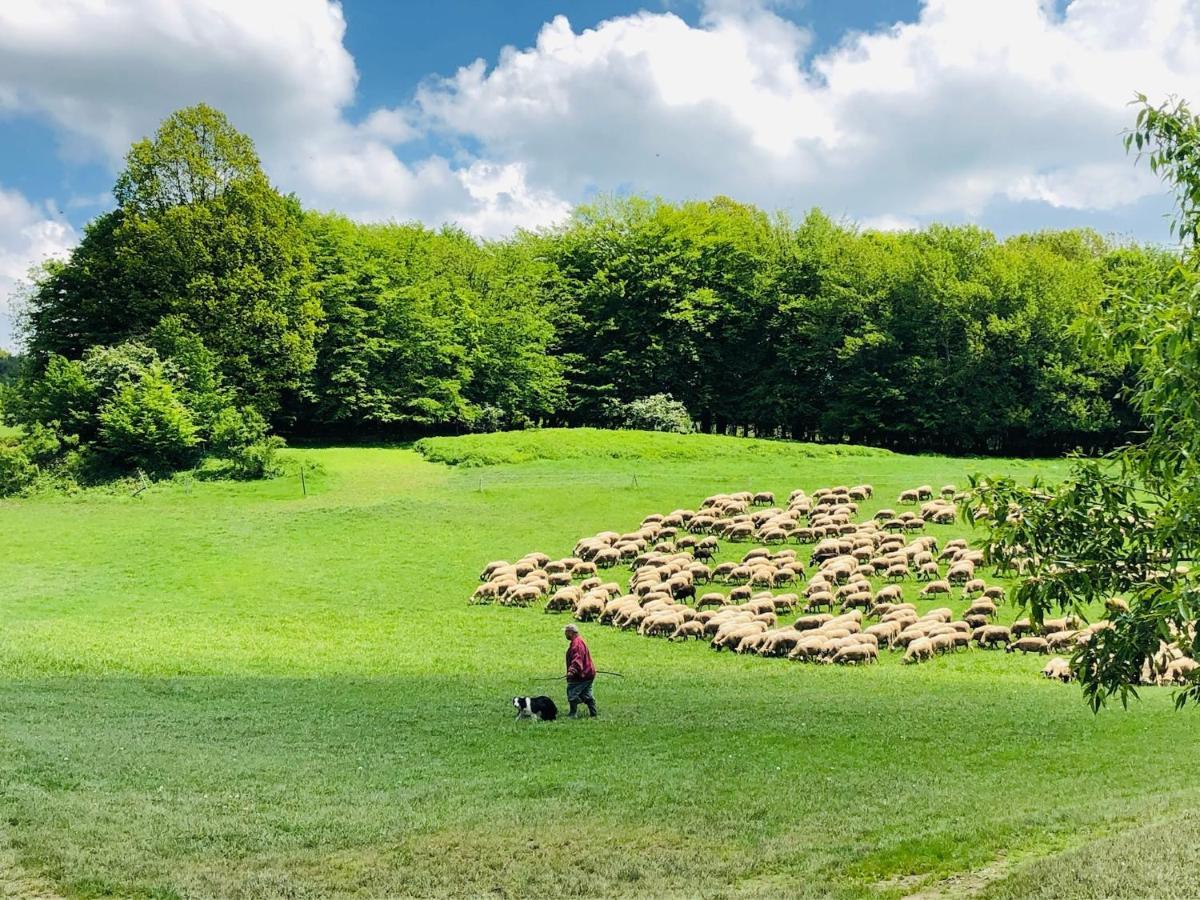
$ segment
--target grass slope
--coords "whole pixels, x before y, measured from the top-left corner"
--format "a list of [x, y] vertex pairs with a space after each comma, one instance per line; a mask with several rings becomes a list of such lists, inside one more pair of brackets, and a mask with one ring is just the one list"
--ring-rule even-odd
[[[1198, 720], [1172, 711], [1168, 692], [1151, 691], [1133, 708], [1091, 716], [1075, 691], [1035, 677], [1043, 661], [975, 651], [916, 667], [831, 668], [714, 654], [701, 644], [672, 645], [597, 626], [584, 626], [598, 664], [628, 676], [597, 683], [603, 718], [542, 725], [512, 722], [507, 698], [531, 691], [559, 692], [563, 619], [534, 611], [467, 606], [480, 564], [536, 548], [562, 555], [583, 533], [632, 527], [646, 512], [693, 504], [713, 490], [808, 488], [869, 479], [881, 504], [915, 483], [957, 481], [977, 469], [1054, 476], [1060, 463], [869, 455], [737, 452], [734, 444], [670, 459], [671, 440], [703, 447], [706, 438], [668, 438], [656, 457], [629, 459], [625, 445], [664, 441], [664, 436], [541, 432], [563, 457], [468, 471], [430, 463], [412, 450], [332, 449], [305, 452], [323, 468], [304, 498], [294, 477], [258, 484], [158, 485], [135, 498], [95, 495], [0, 504], [6, 547], [0, 561], [0, 846], [8, 849], [0, 877], [46, 883], [72, 896], [316, 897], [499, 893], [505, 895], [894, 895], [923, 890], [1017, 895], [1048, 885], [1047, 895], [1144, 893], [1138, 888], [1187, 884], [1200, 780], [1190, 774]], [[529, 434], [470, 438], [467, 456], [500, 459], [524, 454]], [[1127, 834], [1135, 855], [1161, 849], [1164, 867], [1091, 866], [1093, 852], [1121, 854]]]

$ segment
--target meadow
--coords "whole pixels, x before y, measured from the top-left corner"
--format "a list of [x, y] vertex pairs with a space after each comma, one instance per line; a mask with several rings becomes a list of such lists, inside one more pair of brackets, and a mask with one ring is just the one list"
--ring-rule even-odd
[[[744, 440], [585, 431], [430, 440], [417, 447], [296, 449], [287, 454], [307, 472], [263, 482], [212, 482], [182, 477], [131, 495], [113, 491], [0, 502], [0, 577], [0, 896], [271, 897], [484, 895], [517, 896], [1190, 896], [1200, 855], [1200, 780], [1192, 765], [1200, 718], [1174, 709], [1169, 689], [1147, 689], [1132, 706], [1091, 714], [1077, 689], [1037, 677], [1045, 658], [972, 650], [908, 668], [889, 653], [875, 666], [841, 668], [712, 653], [703, 643], [672, 644], [596, 625], [582, 626], [599, 666], [626, 675], [596, 681], [601, 718], [540, 724], [512, 721], [512, 695], [561, 691], [564, 616], [466, 603], [483, 562], [536, 550], [565, 556], [580, 535], [635, 526], [646, 513], [693, 505], [714, 490], [775, 490], [871, 481], [877, 508], [918, 483], [963, 483], [971, 471], [1054, 477], [1066, 471], [1062, 461], [965, 459]], [[969, 533], [959, 524], [930, 528], [941, 538]]]

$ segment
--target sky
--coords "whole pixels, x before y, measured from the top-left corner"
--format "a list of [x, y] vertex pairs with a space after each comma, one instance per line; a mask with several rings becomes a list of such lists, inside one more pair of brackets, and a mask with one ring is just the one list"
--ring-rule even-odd
[[814, 206], [863, 228], [914, 229], [933, 222], [976, 223], [1002, 235], [1038, 229], [1089, 226], [1120, 239], [1168, 243], [1169, 194], [1153, 174], [1125, 154], [1121, 140], [1135, 92], [1200, 102], [1200, 0], [496, 0], [5, 0], [0, 5], [0, 346], [13, 346], [12, 312], [32, 265], [68, 253], [88, 221], [113, 205], [110, 189], [130, 143], [150, 134], [172, 110], [204, 100], [224, 111], [255, 142], [271, 180], [315, 209], [334, 209], [363, 221], [453, 222], [484, 238], [561, 223], [574, 205], [607, 193], [638, 193], [677, 201], [723, 195], [798, 216]]

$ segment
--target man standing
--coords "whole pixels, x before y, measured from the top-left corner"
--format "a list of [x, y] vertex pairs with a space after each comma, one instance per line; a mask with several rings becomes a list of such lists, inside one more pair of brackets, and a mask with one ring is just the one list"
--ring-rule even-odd
[[575, 624], [567, 624], [564, 629], [564, 633], [569, 643], [566, 655], [566, 670], [567, 696], [569, 704], [569, 718], [576, 718], [578, 704], [582, 702], [587, 706], [593, 718], [598, 714], [592, 691], [592, 683], [597, 673], [588, 649]]

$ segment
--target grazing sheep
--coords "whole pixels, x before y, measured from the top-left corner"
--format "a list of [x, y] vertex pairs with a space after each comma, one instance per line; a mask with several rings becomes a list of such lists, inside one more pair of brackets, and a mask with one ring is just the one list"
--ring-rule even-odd
[[983, 615], [991, 617], [996, 615], [997, 611], [997, 605], [992, 601], [985, 598], [976, 598], [970, 605], [963, 615]]
[[986, 583], [981, 579], [976, 578], [968, 581], [963, 585], [963, 593], [964, 597], [982, 594], [986, 588]]
[[1158, 678], [1159, 685], [1174, 684], [1184, 685], [1192, 681], [1193, 677], [1200, 665], [1193, 659], [1185, 657], [1174, 660], [1167, 664]]
[[952, 590], [949, 582], [944, 580], [930, 582], [920, 590], [919, 596], [923, 598], [932, 596], [938, 594], [951, 594]]
[[927, 638], [931, 643], [935, 653], [942, 653], [951, 652], [955, 649], [956, 643], [954, 635], [949, 633], [941, 633]]
[[1060, 681], [1066, 683], [1072, 680], [1073, 674], [1068, 661], [1061, 657], [1055, 657], [1050, 660], [1042, 670], [1041, 675], [1046, 678]]
[[576, 605], [575, 612], [575, 619], [579, 621], [590, 621], [599, 617], [604, 611], [604, 601], [597, 597], [588, 597], [583, 599]]
[[1106, 611], [1112, 614], [1127, 613], [1131, 610], [1128, 603], [1124, 598], [1113, 597], [1107, 599], [1104, 604]]
[[1078, 632], [1074, 630], [1063, 630], [1050, 633], [1046, 637], [1047, 643], [1050, 650], [1058, 650], [1067, 649], [1076, 645], [1078, 641]]
[[947, 574], [947, 580], [952, 583], [967, 582], [973, 578], [974, 574], [974, 564], [966, 561], [960, 561], [953, 564], [950, 568]]
[[915, 504], [919, 502], [920, 498], [917, 489], [910, 489], [901, 492], [898, 498], [898, 502], [902, 504]]
[[1004, 588], [997, 586], [990, 586], [984, 590], [983, 596], [998, 603], [1003, 601], [1005, 597], [1005, 593]]
[[866, 628], [864, 633], [873, 635], [880, 641], [884, 643], [890, 648], [894, 646], [896, 639], [902, 630], [899, 622], [894, 621], [877, 623]]
[[1002, 646], [1007, 646], [1012, 640], [1012, 633], [1008, 627], [995, 625], [988, 625], [975, 629], [972, 636], [980, 648]]
[[841, 647], [833, 656], [831, 660], [832, 664], [859, 664], [876, 662], [878, 657], [878, 651], [876, 647], [870, 644], [859, 643], [854, 645]]
[[907, 664], [913, 664], [931, 659], [934, 654], [934, 647], [931, 639], [924, 637], [920, 637], [910, 642], [907, 647], [901, 662]]
[[1028, 636], [1019, 638], [1009, 643], [1005, 651], [1010, 653], [1020, 650], [1022, 654], [1033, 653], [1044, 654], [1049, 651], [1049, 646], [1045, 638], [1039, 637]]

